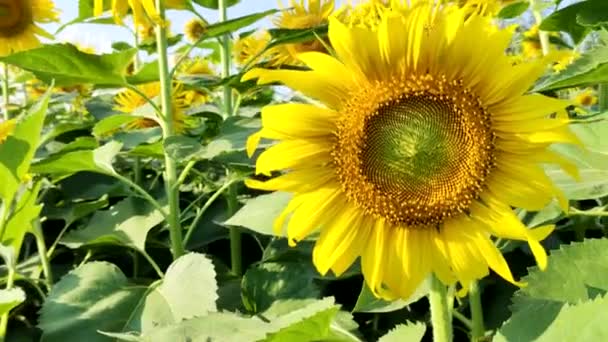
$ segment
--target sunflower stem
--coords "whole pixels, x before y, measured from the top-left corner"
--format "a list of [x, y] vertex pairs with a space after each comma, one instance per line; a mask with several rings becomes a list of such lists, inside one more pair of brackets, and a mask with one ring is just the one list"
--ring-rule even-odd
[[[9, 312], [8, 312], [4, 314], [3, 314], [0, 319], [0, 342], [4, 342], [6, 337], [7, 328], [9, 317]], [[15, 266], [14, 264], [9, 266], [8, 270], [8, 274], [6, 286], [6, 290], [9, 290], [13, 288], [16, 273]]]
[[471, 341], [474, 342], [481, 341], [485, 334], [485, 330], [483, 318], [483, 314], [481, 302], [481, 299], [478, 282], [477, 281], [473, 281], [470, 286], [469, 291], [469, 302], [471, 314], [472, 327], [471, 328]]
[[598, 92], [598, 101], [599, 109], [600, 111], [604, 111], [608, 110], [608, 83], [603, 83], [599, 85]]
[[[241, 234], [237, 227], [230, 227], [230, 240], [231, 262], [231, 267], [232, 273], [236, 276], [240, 276], [242, 273], [241, 241]], [[235, 214], [238, 208], [237, 193], [236, 184], [231, 184], [227, 190], [228, 218]]]
[[[172, 254], [174, 260], [184, 254], [184, 247], [182, 241], [182, 230], [180, 222], [179, 189], [174, 186], [177, 181], [177, 162], [165, 151], [165, 169], [164, 178], [165, 186], [169, 207], [169, 213], [167, 221], [169, 228]], [[163, 128], [163, 137], [165, 141], [175, 135], [172, 111], [171, 95], [172, 89], [172, 81], [170, 77], [168, 63], [168, 54], [167, 31], [166, 27], [162, 25], [157, 25], [156, 30], [157, 50], [158, 54], [160, 83], [161, 87], [161, 97]], [[157, 10], [163, 23], [165, 22], [165, 15], [164, 0], [156, 0], [156, 4]]]
[[429, 294], [429, 300], [431, 312], [431, 320], [433, 332], [433, 342], [448, 342], [452, 341], [452, 325], [449, 312], [446, 286], [433, 274], [431, 277], [431, 286]]
[[[548, 33], [539, 29], [539, 39], [543, 55], [547, 55], [550, 50], [550, 43]], [[532, 12], [536, 22], [539, 27], [542, 22], [542, 14], [538, 6], [539, 5], [536, 0], [530, 0], [530, 8], [532, 8]]]
[[5, 63], [4, 66], [3, 70], [2, 87], [2, 94], [4, 102], [4, 119], [5, 121], [10, 119], [9, 110], [9, 71], [8, 64]]
[[53, 276], [47, 249], [45, 242], [43, 233], [41, 227], [40, 221], [36, 220], [34, 223], [34, 234], [35, 238], [41, 265], [42, 269], [45, 279], [44, 281], [48, 291], [50, 291], [53, 285]]

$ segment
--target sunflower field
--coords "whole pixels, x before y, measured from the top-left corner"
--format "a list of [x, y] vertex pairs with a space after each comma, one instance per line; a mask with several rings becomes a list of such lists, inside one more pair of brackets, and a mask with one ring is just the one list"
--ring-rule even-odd
[[608, 0], [0, 0], [0, 341], [94, 342], [117, 341], [217, 342], [510, 341], [608, 341]]

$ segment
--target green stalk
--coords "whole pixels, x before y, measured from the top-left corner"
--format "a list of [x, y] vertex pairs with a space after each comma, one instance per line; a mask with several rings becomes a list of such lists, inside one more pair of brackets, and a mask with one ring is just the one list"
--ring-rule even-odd
[[599, 85], [598, 94], [598, 98], [599, 110], [603, 112], [604, 111], [608, 110], [608, 83], [604, 83]]
[[2, 92], [4, 103], [4, 120], [8, 120], [10, 119], [9, 110], [9, 103], [10, 105], [9, 98], [9, 71], [8, 64], [4, 64], [4, 71], [2, 83]]
[[[165, 151], [165, 169], [164, 178], [169, 208], [168, 222], [170, 234], [171, 248], [174, 260], [184, 254], [184, 247], [182, 243], [182, 229], [180, 223], [179, 190], [175, 186], [177, 179], [177, 163]], [[165, 140], [175, 135], [173, 121], [171, 97], [172, 87], [172, 79], [169, 77], [167, 31], [165, 27], [158, 25], [156, 27], [156, 34], [160, 81], [161, 89], [161, 98], [163, 126], [163, 135]], [[164, 0], [156, 0], [157, 10], [163, 22], [165, 19]]]
[[[550, 50], [550, 43], [548, 33], [544, 31], [539, 30], [539, 38], [543, 55], [547, 55]], [[542, 23], [542, 15], [535, 0], [530, 0], [530, 8], [532, 8], [532, 12], [536, 22], [538, 26]]]
[[36, 242], [41, 264], [45, 279], [45, 284], [47, 287], [47, 291], [51, 289], [53, 285], [53, 276], [49, 258], [48, 253], [44, 239], [44, 236], [42, 231], [40, 222], [34, 222], [34, 230]]
[[[3, 314], [0, 319], [0, 342], [5, 342], [7, 328], [9, 317], [9, 312], [6, 312], [8, 313]], [[15, 270], [15, 265], [11, 265], [8, 269], [8, 276], [6, 285], [6, 289], [9, 290], [13, 288], [16, 273]]]
[[469, 302], [471, 314], [472, 327], [471, 328], [471, 341], [474, 342], [481, 341], [485, 335], [485, 330], [483, 318], [483, 314], [481, 301], [481, 297], [479, 289], [478, 283], [479, 282], [475, 281], [471, 283], [469, 290]]
[[450, 309], [448, 308], [448, 304], [446, 286], [433, 274], [431, 277], [431, 286], [429, 294], [429, 300], [431, 312], [431, 320], [433, 332], [433, 342], [452, 342], [452, 323], [450, 317]]
[[[231, 268], [233, 274], [239, 276], [242, 274], [241, 237], [240, 231], [235, 227], [229, 227], [231, 259]], [[222, 39], [221, 51], [222, 79], [230, 76], [231, 59], [230, 58], [230, 39], [228, 34], [225, 34]], [[238, 206], [237, 197], [237, 192], [234, 184], [229, 187], [227, 195], [228, 209], [228, 214], [230, 218], [236, 211]], [[224, 85], [224, 94], [223, 98], [225, 115], [228, 117], [234, 114], [232, 108], [232, 92], [229, 85]], [[219, 0], [218, 5], [220, 23], [227, 20], [227, 7], [226, 0]]]

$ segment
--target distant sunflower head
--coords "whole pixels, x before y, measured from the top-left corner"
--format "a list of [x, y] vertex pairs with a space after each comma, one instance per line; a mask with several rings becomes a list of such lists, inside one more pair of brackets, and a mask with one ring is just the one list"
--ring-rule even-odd
[[208, 23], [198, 18], [195, 18], [190, 20], [185, 24], [184, 28], [184, 32], [185, 36], [190, 42], [194, 43], [198, 41], [205, 33], [207, 29]]
[[[139, 92], [135, 91], [131, 89], [127, 89], [119, 93], [115, 98], [115, 105], [114, 109], [120, 112], [128, 114], [133, 114], [141, 107], [145, 105], [148, 101], [139, 94], [141, 93], [154, 102], [160, 94], [161, 88], [159, 82], [153, 82], [137, 86]], [[186, 129], [187, 123], [187, 118], [185, 111], [187, 105], [184, 101], [184, 92], [182, 83], [175, 83], [172, 90], [172, 100], [173, 122], [174, 128], [176, 132], [182, 132]], [[158, 126], [158, 122], [150, 118], [142, 117], [127, 124], [125, 128], [129, 130], [132, 129], [140, 129], [154, 127]]]
[[59, 20], [59, 14], [51, 0], [4, 0], [0, 2], [0, 56], [5, 56], [17, 52], [34, 48], [40, 45], [39, 36], [43, 36], [49, 38], [53, 37], [37, 25]]
[[[305, 29], [314, 28], [326, 24], [329, 17], [334, 11], [334, 0], [289, 0], [289, 9], [283, 10], [280, 15], [273, 20], [275, 27], [283, 29]], [[282, 46], [282, 49], [276, 51], [278, 55], [278, 63], [283, 64], [301, 64], [297, 57], [298, 53], [313, 51], [327, 52], [324, 45], [318, 38], [310, 41], [300, 43], [286, 44]]]
[[597, 93], [594, 89], [590, 88], [588, 88], [578, 93], [574, 98], [575, 103], [579, 105], [580, 106], [588, 107], [597, 104], [598, 100]]
[[0, 144], [4, 143], [8, 137], [14, 130], [16, 124], [16, 120], [14, 119], [10, 119], [12, 120], [8, 120], [0, 122]]
[[[132, 15], [136, 28], [145, 27], [150, 27], [155, 24], [163, 26], [166, 24], [161, 18], [155, 4], [155, 0], [111, 0], [111, 10], [114, 19], [117, 24], [123, 24], [123, 19], [130, 11]], [[94, 0], [94, 16], [100, 16], [104, 11], [105, 7], [110, 1], [108, 0]], [[166, 3], [167, 8], [183, 8], [185, 1], [183, 0], [168, 0]]]
[[272, 59], [273, 51], [264, 51], [271, 40], [271, 36], [269, 32], [265, 30], [260, 30], [246, 36], [239, 38], [234, 42], [232, 52], [233, 50], [233, 58], [236, 64], [240, 66], [244, 66], [251, 63], [256, 63]]
[[366, 282], [376, 295], [388, 299], [408, 297], [429, 274], [434, 273], [446, 284], [458, 282], [466, 289], [473, 280], [484, 277], [491, 269], [512, 283], [519, 284], [513, 277], [505, 260], [490, 238], [497, 237], [527, 241], [539, 266], [544, 269], [548, 260], [539, 242], [552, 231], [553, 225], [528, 230], [511, 210], [512, 206], [538, 211], [556, 198], [564, 209], [568, 202], [543, 171], [542, 163], [556, 163], [576, 177], [578, 172], [574, 165], [548, 148], [552, 143], [579, 143], [567, 127], [568, 121], [551, 115], [567, 107], [569, 102], [527, 92], [536, 79], [547, 70], [548, 61], [544, 59], [514, 65], [505, 52], [512, 38], [512, 29], [501, 30], [494, 26], [490, 18], [454, 5], [439, 6], [420, 1], [384, 13], [376, 25], [346, 25], [337, 18], [330, 19], [328, 36], [336, 57], [312, 51], [298, 56], [310, 70], [279, 70], [253, 69], [243, 79], [257, 78], [259, 83], [279, 82], [319, 101], [322, 105], [295, 103], [267, 106], [262, 111], [262, 129], [248, 139], [248, 152], [252, 154], [261, 138], [279, 140], [257, 158], [255, 173], [269, 175], [280, 170], [281, 175], [266, 181], [248, 180], [247, 184], [252, 188], [293, 192], [294, 197], [275, 223], [276, 232], [283, 232], [285, 221], [288, 240], [292, 245], [320, 229], [312, 259], [322, 275], [331, 270], [339, 276], [359, 257]]

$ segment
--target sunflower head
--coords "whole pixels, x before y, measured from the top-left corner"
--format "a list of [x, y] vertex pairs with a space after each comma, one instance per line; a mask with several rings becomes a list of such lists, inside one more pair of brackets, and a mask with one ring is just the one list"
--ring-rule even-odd
[[261, 55], [263, 51], [271, 40], [271, 36], [269, 32], [265, 30], [261, 30], [236, 40], [233, 45], [233, 58], [236, 64], [240, 66], [244, 66], [250, 63], [256, 62], [264, 60], [265, 56]]
[[579, 105], [580, 106], [588, 107], [597, 104], [598, 100], [597, 94], [595, 90], [591, 88], [587, 88], [576, 95], [574, 98], [575, 103]]
[[568, 127], [568, 119], [552, 115], [568, 106], [570, 102], [527, 93], [530, 86], [548, 69], [549, 59], [541, 58], [515, 65], [505, 53], [512, 39], [513, 29], [498, 29], [488, 16], [454, 5], [437, 6], [425, 1], [414, 1], [382, 14], [375, 25], [348, 25], [335, 18], [330, 18], [328, 36], [336, 56], [315, 52], [301, 53], [300, 58], [310, 70], [279, 70], [253, 69], [243, 76], [245, 80], [257, 78], [260, 84], [279, 82], [317, 100], [322, 105], [295, 103], [267, 106], [262, 111], [262, 129], [249, 138], [247, 148], [251, 155], [262, 137], [279, 141], [260, 155], [256, 163], [256, 173], [269, 175], [282, 170], [282, 175], [266, 181], [248, 180], [246, 185], [258, 189], [294, 192], [294, 197], [275, 223], [276, 232], [283, 233], [284, 226], [291, 245], [320, 229], [313, 253], [313, 261], [320, 272], [343, 273], [359, 257], [366, 282], [376, 295], [388, 299], [408, 297], [429, 274], [433, 273], [446, 284], [458, 282], [466, 289], [471, 281], [484, 277], [491, 269], [512, 283], [520, 285], [513, 277], [505, 260], [491, 240], [491, 236], [527, 241], [541, 269], [546, 267], [547, 257], [539, 242], [553, 230], [552, 225], [530, 230], [522, 224], [511, 208], [516, 207], [539, 211], [556, 198], [564, 209], [568, 202], [543, 171], [542, 163], [556, 163], [576, 177], [576, 166], [548, 148], [553, 143], [579, 143]]
[[580, 53], [577, 52], [572, 50], [563, 50], [559, 52], [558, 59], [557, 59], [552, 67], [555, 73], [558, 73], [564, 70], [577, 59], [580, 57]]
[[194, 43], [198, 41], [205, 33], [207, 29], [208, 23], [198, 18], [193, 18], [186, 23], [184, 28], [184, 32], [186, 37], [190, 42]]
[[43, 36], [49, 38], [53, 37], [36, 24], [45, 23], [58, 20], [59, 14], [51, 0], [5, 0], [0, 2], [0, 56], [4, 56], [13, 53], [34, 48], [40, 45], [39, 36]]
[[0, 144], [2, 144], [14, 130], [16, 124], [16, 120], [15, 119], [11, 119], [9, 120], [0, 122]]

